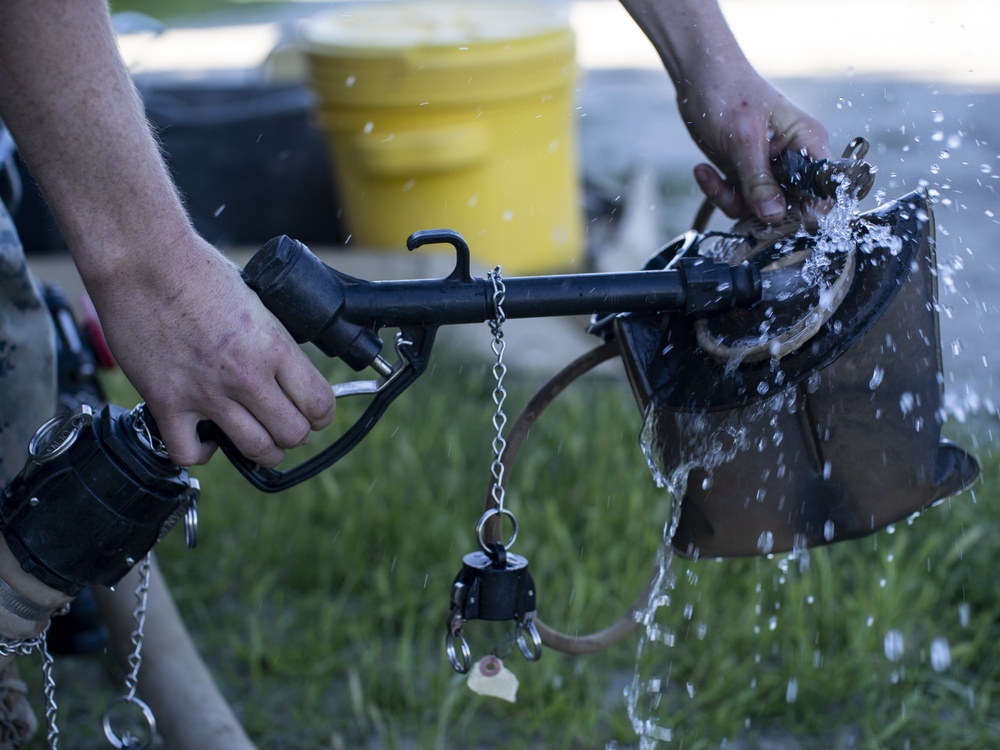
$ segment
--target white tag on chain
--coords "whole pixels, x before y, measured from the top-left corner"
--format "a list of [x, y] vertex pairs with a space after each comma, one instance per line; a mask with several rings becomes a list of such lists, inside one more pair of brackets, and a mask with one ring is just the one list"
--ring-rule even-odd
[[467, 681], [468, 687], [477, 694], [501, 699], [512, 703], [516, 702], [516, 695], [519, 684], [515, 675], [503, 665], [501, 659], [493, 655], [489, 655], [475, 663], [469, 673]]

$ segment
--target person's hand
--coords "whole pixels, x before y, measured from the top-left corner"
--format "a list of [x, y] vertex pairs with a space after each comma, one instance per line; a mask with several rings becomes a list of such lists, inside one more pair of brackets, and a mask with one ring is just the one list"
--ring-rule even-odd
[[770, 160], [786, 149], [800, 150], [815, 158], [829, 158], [829, 140], [826, 130], [820, 122], [797, 107], [748, 66], [729, 65], [724, 69], [715, 69], [710, 64], [701, 69], [697, 77], [686, 79], [677, 86], [680, 112], [695, 142], [722, 174], [707, 163], [696, 165], [694, 172], [699, 187], [714, 204], [731, 218], [742, 218], [752, 213], [767, 224], [776, 224], [785, 217], [788, 199], [782, 192], [772, 172]]
[[620, 0], [657, 50], [675, 87], [680, 112], [695, 142], [721, 172], [721, 176], [707, 163], [695, 167], [696, 182], [715, 205], [732, 218], [742, 218], [752, 213], [769, 225], [781, 221], [786, 214], [786, 201], [771, 171], [770, 159], [788, 148], [799, 150], [816, 159], [829, 156], [828, 135], [820, 122], [792, 104], [756, 72], [742, 52], [716, 1], [710, 0]]
[[[200, 421], [211, 420], [230, 438], [243, 455], [267, 467], [280, 462], [286, 449], [304, 444], [310, 432], [330, 424], [335, 410], [332, 390], [301, 349], [240, 278], [238, 269], [202, 240], [192, 234], [183, 238], [183, 265], [171, 261], [169, 249], [152, 269], [146, 261], [124, 269], [119, 276], [88, 287], [113, 355], [127, 377], [145, 399], [174, 464], [185, 466], [207, 462], [216, 448], [214, 443], [201, 443], [195, 430]], [[144, 258], [158, 257], [156, 252], [145, 251]]]

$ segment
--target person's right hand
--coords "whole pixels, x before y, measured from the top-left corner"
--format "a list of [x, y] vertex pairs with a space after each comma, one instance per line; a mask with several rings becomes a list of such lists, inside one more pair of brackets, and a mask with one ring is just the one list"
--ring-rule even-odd
[[[246, 457], [264, 466], [273, 466], [283, 458], [285, 450], [305, 443], [311, 430], [321, 429], [331, 423], [335, 408], [332, 389], [280, 323], [241, 280], [238, 269], [194, 233], [184, 233], [183, 248], [147, 248], [135, 255], [148, 260], [124, 267], [119, 275], [88, 286], [111, 350], [126, 376], [146, 401], [173, 462], [182, 466], [205, 463], [215, 451], [215, 443], [201, 443], [196, 432], [199, 421], [213, 421]], [[169, 260], [175, 254], [186, 259], [183, 265]], [[151, 268], [146, 261], [158, 258]]]

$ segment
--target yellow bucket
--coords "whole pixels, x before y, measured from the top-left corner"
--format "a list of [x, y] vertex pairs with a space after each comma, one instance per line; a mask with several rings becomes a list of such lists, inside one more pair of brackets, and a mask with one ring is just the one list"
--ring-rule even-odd
[[560, 14], [537, 3], [475, 1], [354, 4], [311, 21], [303, 32], [311, 84], [318, 97], [320, 120], [327, 134], [345, 222], [353, 242], [368, 247], [403, 247], [406, 237], [417, 229], [449, 227], [465, 235], [475, 260], [490, 267], [500, 263], [506, 273], [537, 273], [577, 267], [582, 259], [582, 209], [578, 173], [573, 87], [576, 76], [574, 35]]

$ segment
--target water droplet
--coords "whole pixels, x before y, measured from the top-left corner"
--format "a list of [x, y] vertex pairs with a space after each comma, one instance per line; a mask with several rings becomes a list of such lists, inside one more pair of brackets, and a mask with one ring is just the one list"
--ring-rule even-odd
[[790, 678], [786, 690], [786, 703], [796, 703], [798, 692], [798, 682], [796, 678]]
[[887, 632], [884, 638], [884, 651], [886, 658], [890, 661], [895, 662], [902, 658], [905, 650], [903, 634], [898, 630], [894, 629]]
[[948, 641], [943, 637], [938, 636], [932, 642], [930, 648], [930, 658], [932, 669], [936, 672], [940, 673], [945, 671], [951, 666], [951, 660], [950, 647]]
[[828, 460], [824, 462], [823, 467], [822, 475], [824, 480], [829, 480], [832, 474], [832, 463]]
[[874, 391], [882, 384], [884, 377], [884, 368], [880, 365], [876, 365], [869, 383], [869, 389]]
[[353, 87], [356, 81], [356, 76], [350, 74], [345, 81], [345, 87]]
[[367, 135], [373, 132], [374, 126], [374, 122], [368, 121], [370, 122], [366, 122], [363, 128], [363, 133]]
[[914, 405], [914, 397], [913, 393], [907, 391], [902, 394], [899, 402], [901, 411], [905, 415], [913, 411]]
[[835, 534], [835, 525], [834, 521], [829, 519], [824, 523], [823, 533], [824, 539], [828, 542], [833, 541]]
[[760, 536], [757, 543], [757, 547], [761, 554], [768, 554], [773, 550], [774, 542], [773, 532], [768, 531], [763, 531]]
[[959, 621], [962, 627], [966, 628], [969, 627], [970, 621], [970, 607], [968, 603], [964, 602], [959, 605], [958, 609], [959, 615]]

